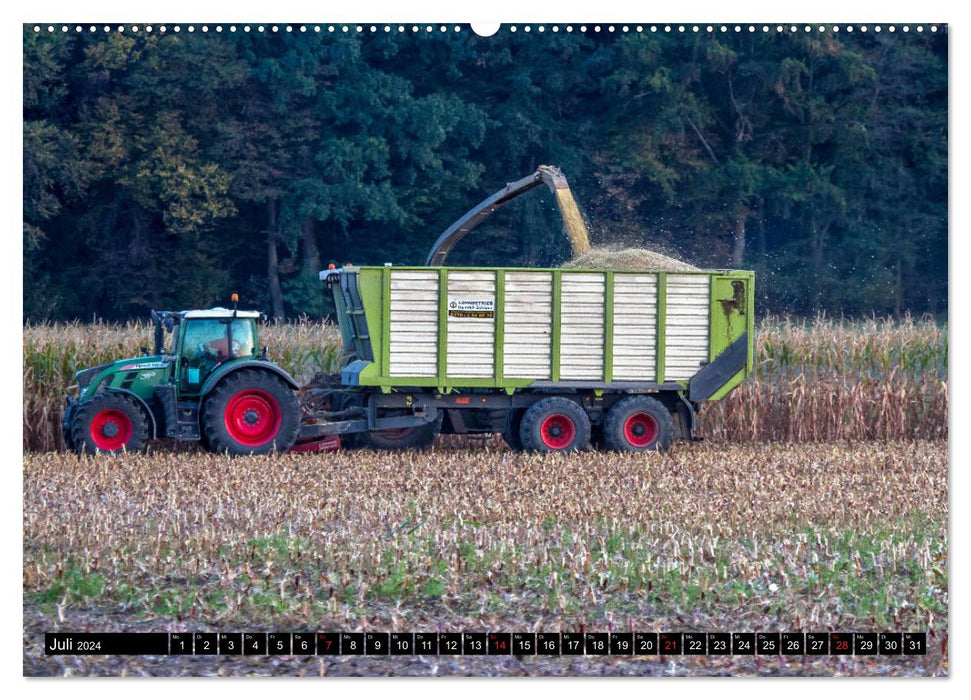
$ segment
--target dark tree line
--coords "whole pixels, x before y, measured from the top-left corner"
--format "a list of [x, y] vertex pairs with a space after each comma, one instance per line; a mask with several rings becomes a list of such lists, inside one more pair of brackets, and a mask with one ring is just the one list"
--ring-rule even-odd
[[[804, 33], [590, 34], [504, 32], [484, 40], [470, 32], [370, 33], [37, 33], [24, 29], [24, 319], [127, 318], [153, 308], [190, 308], [225, 302], [231, 290], [276, 317], [325, 314], [330, 309], [315, 275], [328, 262], [420, 264], [438, 234], [473, 204], [542, 163], [556, 164], [567, 174], [596, 241], [659, 249], [705, 267], [745, 267], [758, 272], [761, 310], [799, 314], [947, 313], [947, 34]], [[543, 191], [520, 198], [455, 249], [450, 264], [556, 265], [569, 254], [551, 195]]]

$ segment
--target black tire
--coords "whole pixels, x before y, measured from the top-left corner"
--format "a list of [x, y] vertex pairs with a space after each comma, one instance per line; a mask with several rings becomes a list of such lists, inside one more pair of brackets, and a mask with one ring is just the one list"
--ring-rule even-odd
[[73, 419], [76, 414], [76, 408], [72, 410], [71, 406], [65, 409], [65, 414], [62, 419], [62, 439], [67, 449], [72, 452], [77, 452], [77, 446], [73, 439], [72, 432]]
[[139, 404], [133, 399], [121, 393], [103, 392], [97, 394], [90, 399], [78, 405], [71, 423], [71, 438], [65, 441], [79, 453], [94, 454], [98, 452], [111, 453], [140, 451], [145, 447], [149, 437], [148, 418]]
[[574, 401], [559, 396], [539, 400], [527, 409], [523, 415], [520, 426], [520, 439], [524, 450], [540, 452], [565, 452], [581, 450], [587, 446], [590, 440], [591, 426], [589, 418], [584, 410]]
[[659, 400], [645, 396], [631, 396], [615, 404], [607, 414], [603, 430], [605, 447], [610, 450], [632, 452], [661, 451], [668, 449], [674, 437], [675, 429], [670, 411]]
[[221, 380], [205, 401], [202, 419], [203, 445], [214, 452], [234, 455], [259, 455], [286, 451], [296, 442], [301, 414], [298, 400], [292, 388], [270, 371], [244, 369], [233, 373]]
[[373, 431], [361, 434], [360, 442], [363, 446], [381, 450], [412, 449], [425, 449], [431, 446], [440, 432], [444, 415], [443, 411], [438, 411], [436, 419], [424, 425], [414, 428], [377, 431]]
[[521, 422], [524, 411], [520, 409], [512, 409], [507, 412], [505, 424], [502, 434], [503, 439], [509, 448], [514, 451], [521, 451], [524, 449], [520, 434], [520, 430]]

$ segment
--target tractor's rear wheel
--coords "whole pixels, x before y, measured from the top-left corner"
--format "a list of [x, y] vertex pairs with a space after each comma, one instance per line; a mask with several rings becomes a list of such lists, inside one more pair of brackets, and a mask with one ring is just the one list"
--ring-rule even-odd
[[437, 417], [429, 423], [417, 427], [372, 431], [361, 434], [361, 441], [365, 447], [383, 450], [406, 449], [424, 449], [430, 447], [440, 432], [444, 415], [442, 411], [438, 411]]
[[98, 452], [115, 453], [125, 451], [133, 452], [143, 449], [148, 439], [148, 420], [140, 406], [131, 398], [123, 394], [105, 392], [97, 394], [77, 407], [70, 429], [70, 440], [65, 441], [78, 452], [92, 454]]
[[214, 452], [235, 455], [265, 454], [286, 451], [295, 443], [299, 428], [300, 408], [298, 400], [292, 389], [271, 372], [256, 370], [242, 370], [225, 377], [207, 398], [203, 409], [202, 430], [204, 437], [200, 442]]
[[581, 406], [572, 400], [560, 397], [551, 397], [537, 401], [524, 413], [520, 427], [520, 437], [524, 450], [542, 452], [566, 452], [584, 449], [589, 443], [591, 431], [591, 421]]
[[611, 408], [606, 417], [603, 430], [605, 446], [610, 450], [635, 452], [652, 451], [665, 451], [670, 445], [674, 436], [674, 424], [670, 411], [659, 401], [653, 398], [644, 396], [633, 396], [619, 402]]

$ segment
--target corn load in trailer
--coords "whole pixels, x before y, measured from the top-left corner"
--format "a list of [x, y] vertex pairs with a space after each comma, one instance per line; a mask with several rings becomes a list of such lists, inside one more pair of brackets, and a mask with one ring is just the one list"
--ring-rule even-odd
[[437, 239], [424, 267], [346, 267], [321, 271], [320, 278], [333, 294], [343, 343], [342, 371], [303, 392], [304, 404], [297, 402], [297, 383], [259, 348], [255, 313], [224, 309], [151, 313], [156, 326], [154, 352], [78, 372], [78, 398], [68, 397], [63, 421], [65, 444], [81, 452], [136, 450], [155, 437], [198, 441], [213, 451], [234, 454], [262, 454], [275, 451], [336, 449], [342, 442], [389, 449], [429, 446], [438, 434], [501, 433], [510, 448], [549, 452], [579, 450], [589, 445], [619, 451], [665, 450], [675, 438], [691, 439], [699, 405], [722, 398], [753, 370], [754, 273], [746, 271], [593, 270], [443, 266], [450, 249], [484, 219], [514, 197], [545, 183], [556, 195], [575, 254], [588, 248], [587, 233], [563, 175], [544, 165], [536, 173], [506, 186], [465, 214]]

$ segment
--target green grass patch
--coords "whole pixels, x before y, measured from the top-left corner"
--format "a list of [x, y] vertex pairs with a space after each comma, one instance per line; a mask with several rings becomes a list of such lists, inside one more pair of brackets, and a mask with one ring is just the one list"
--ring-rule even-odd
[[68, 558], [65, 566], [54, 584], [39, 591], [33, 596], [34, 602], [41, 604], [50, 604], [59, 603], [63, 600], [69, 602], [83, 602], [96, 600], [100, 598], [105, 588], [105, 581], [101, 574], [95, 571], [84, 571], [73, 558]]

